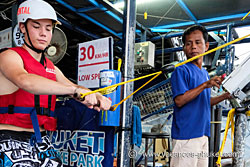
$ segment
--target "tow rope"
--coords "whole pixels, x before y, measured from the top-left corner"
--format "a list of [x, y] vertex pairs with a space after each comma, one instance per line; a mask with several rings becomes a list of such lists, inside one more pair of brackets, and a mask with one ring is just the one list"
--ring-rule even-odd
[[157, 72], [143, 76], [126, 81], [103, 88], [97, 89], [96, 90], [85, 93], [83, 94], [82, 92], [80, 98], [83, 99], [84, 99], [84, 97], [90, 94], [96, 93], [98, 92], [104, 95], [106, 94], [104, 93], [113, 92], [108, 90], [116, 88], [118, 86], [123, 85], [127, 83], [135, 81], [146, 78], [152, 76], [154, 76], [147, 82], [128, 96], [122, 100], [117, 104], [113, 105], [110, 109], [111, 111], [115, 111], [117, 107], [130, 97], [141, 89], [149, 83], [154, 79], [164, 72], [164, 73], [168, 73], [174, 71], [176, 67], [178, 67], [194, 60], [206, 55], [223, 48], [234, 43], [238, 42], [247, 37], [250, 36], [250, 34], [249, 34], [239, 38], [219, 46], [206, 52], [193, 57], [189, 59], [179, 63], [175, 65], [169, 64], [166, 65], [162, 67], [162, 71]]
[[[221, 159], [223, 152], [224, 147], [226, 140], [226, 136], [227, 138], [228, 131], [230, 127], [231, 124], [231, 138], [232, 144], [231, 142], [232, 148], [232, 153], [234, 152], [233, 147], [234, 131], [235, 127], [234, 129], [235, 126], [234, 125], [235, 122], [234, 121], [235, 109], [233, 109], [235, 108], [231, 109], [228, 113], [226, 125], [225, 130], [224, 137], [220, 148], [218, 154], [218, 158], [216, 164], [220, 167], [221, 167]], [[250, 116], [250, 111], [246, 111], [248, 112], [244, 113], [248, 116]]]

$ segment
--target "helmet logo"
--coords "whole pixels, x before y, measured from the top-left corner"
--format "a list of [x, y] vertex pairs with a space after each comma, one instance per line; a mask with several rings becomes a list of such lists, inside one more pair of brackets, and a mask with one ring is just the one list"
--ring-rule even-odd
[[30, 14], [30, 10], [29, 12], [30, 8], [31, 7], [20, 7], [17, 12], [17, 15], [22, 14]]

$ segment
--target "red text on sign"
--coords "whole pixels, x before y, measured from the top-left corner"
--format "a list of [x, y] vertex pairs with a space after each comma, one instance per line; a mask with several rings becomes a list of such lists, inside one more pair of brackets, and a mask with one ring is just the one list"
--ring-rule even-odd
[[89, 75], [91, 74], [83, 75], [79, 76], [79, 81], [84, 81], [93, 80], [100, 79], [100, 73], [94, 73], [96, 74], [93, 74]]
[[101, 58], [109, 57], [107, 56], [109, 55], [108, 52], [103, 52], [105, 53], [96, 54], [95, 57], [96, 59]]
[[91, 80], [90, 79], [90, 74], [86, 75], [83, 75], [79, 76], [79, 81]]
[[96, 73], [91, 75], [91, 80], [101, 79], [100, 78], [100, 73]]
[[[90, 45], [87, 49], [86, 51], [86, 48], [85, 47], [81, 47], [80, 50], [80, 61], [84, 61], [86, 58], [87, 56], [89, 60], [93, 59], [95, 54], [95, 50], [93, 45]], [[87, 51], [87, 53], [85, 52]]]

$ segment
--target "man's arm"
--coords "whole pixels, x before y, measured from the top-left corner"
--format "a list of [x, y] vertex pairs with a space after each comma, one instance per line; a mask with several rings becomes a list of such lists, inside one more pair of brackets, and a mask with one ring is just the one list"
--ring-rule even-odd
[[206, 87], [205, 83], [202, 84], [195, 88], [185, 92], [184, 94], [177, 96], [176, 96], [174, 100], [176, 105], [178, 106], [176, 107], [181, 107], [194, 99], [203, 91]]
[[[66, 78], [58, 68], [56, 68], [56, 74], [57, 82], [40, 76], [35, 74], [31, 74], [26, 71], [23, 66], [23, 62], [20, 56], [16, 52], [11, 50], [6, 51], [1, 53], [0, 56], [0, 70], [4, 77], [6, 78], [18, 88], [22, 89], [33, 94], [38, 94], [43, 95], [41, 94], [52, 95], [72, 95], [75, 93], [79, 94], [88, 92], [91, 90], [79, 86], [74, 84]], [[82, 103], [86, 105], [90, 108], [93, 108], [96, 104], [100, 103], [100, 107], [95, 107], [98, 111], [101, 109], [108, 110], [111, 104], [111, 101], [104, 97], [98, 95], [92, 94], [85, 97], [85, 99]], [[9, 93], [11, 93], [12, 89]]]
[[23, 89], [24, 90], [33, 94], [62, 95], [66, 94], [73, 95], [76, 88], [77, 87], [75, 87], [71, 85], [63, 84], [37, 75], [28, 73], [24, 68], [23, 66], [23, 62], [21, 58], [16, 52], [11, 50], [7, 50], [7, 51], [1, 53], [0, 56], [0, 70], [4, 77], [5, 77], [15, 85], [19, 88]]
[[219, 96], [213, 97], [212, 96], [210, 102], [211, 106], [215, 105], [226, 99], [231, 99], [232, 97], [229, 92], [227, 92]]
[[221, 77], [217, 76], [214, 77], [210, 79], [210, 80], [203, 83], [197, 87], [188, 91], [187, 90], [184, 94], [177, 96], [176, 96], [174, 100], [176, 105], [178, 106], [176, 107], [181, 107], [194, 99], [205, 89], [208, 88], [212, 88], [210, 87], [215, 86], [219, 88], [219, 86], [221, 83]]

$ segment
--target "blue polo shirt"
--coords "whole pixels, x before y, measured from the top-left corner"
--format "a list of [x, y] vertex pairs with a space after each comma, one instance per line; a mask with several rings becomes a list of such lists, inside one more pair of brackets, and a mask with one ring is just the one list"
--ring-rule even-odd
[[[174, 108], [173, 118], [172, 125], [172, 132], [171, 134], [173, 139], [188, 139], [200, 137], [204, 136], [210, 136], [210, 103], [211, 89], [207, 88], [202, 91], [197, 97], [180, 108], [175, 105]], [[171, 80], [172, 90], [174, 99], [176, 96], [184, 94], [187, 91], [195, 88], [210, 79], [207, 71], [203, 68], [201, 69], [192, 63], [188, 63], [176, 68], [176, 70], [172, 73]]]

